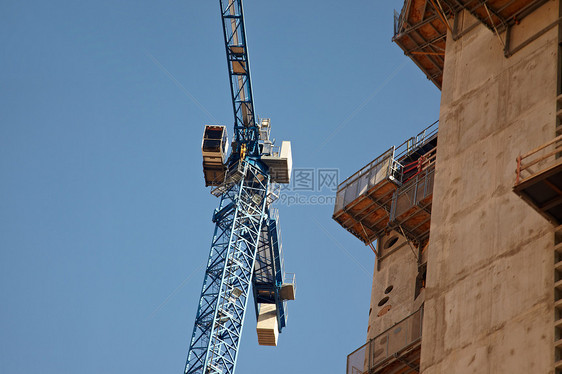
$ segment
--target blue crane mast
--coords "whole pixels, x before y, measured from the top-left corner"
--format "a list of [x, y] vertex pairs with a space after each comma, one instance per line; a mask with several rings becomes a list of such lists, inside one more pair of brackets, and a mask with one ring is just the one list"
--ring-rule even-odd
[[294, 300], [295, 287], [294, 278], [285, 274], [278, 222], [278, 212], [272, 205], [279, 195], [279, 183], [289, 183], [292, 164], [290, 142], [282, 142], [281, 147], [276, 147], [269, 137], [271, 128], [269, 119], [258, 121], [255, 114], [251, 83], [242, 4], [242, 0], [220, 0], [221, 13], [234, 115], [234, 136], [231, 153], [227, 158], [228, 146], [225, 126], [206, 124], [202, 142], [203, 166], [206, 186], [212, 186], [211, 193], [221, 199], [212, 217], [215, 227], [184, 374], [230, 374], [234, 373], [247, 304], [252, 290], [257, 320], [258, 342], [262, 345], [277, 345], [278, 334], [286, 324], [287, 315], [286, 300]]

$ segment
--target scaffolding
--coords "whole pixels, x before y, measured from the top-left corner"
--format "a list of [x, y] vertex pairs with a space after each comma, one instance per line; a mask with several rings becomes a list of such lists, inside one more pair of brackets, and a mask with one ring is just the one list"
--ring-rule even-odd
[[369, 244], [383, 234], [393, 229], [403, 233], [411, 241], [421, 244], [428, 240], [435, 162], [438, 124], [436, 121], [416, 136], [409, 139], [397, 147], [392, 147], [340, 184], [337, 192], [333, 218], [343, 227], [366, 244]]
[[491, 31], [500, 33], [504, 31], [513, 24], [516, 24], [539, 7], [549, 0], [477, 0], [443, 0], [442, 2], [447, 4], [455, 13], [465, 10], [471, 14], [480, 22], [490, 29]]
[[[505, 56], [509, 57], [525, 46], [527, 41], [514, 48], [510, 48], [510, 29], [528, 15], [547, 2], [549, 0], [406, 0], [400, 13], [395, 11], [394, 20], [394, 33], [393, 40], [416, 64], [440, 90], [442, 85], [447, 33], [449, 32], [453, 40], [458, 39], [479, 24], [483, 24], [497, 35], [503, 46]], [[463, 29], [459, 29], [458, 15], [464, 11], [468, 12], [478, 21]], [[555, 25], [551, 25], [538, 33], [543, 33]], [[500, 35], [505, 32], [504, 36]]]
[[[395, 11], [394, 22], [394, 33], [393, 40], [416, 64], [437, 87], [441, 89], [444, 65], [445, 53], [445, 47], [447, 32], [447, 21], [439, 7], [434, 0], [406, 0], [400, 13]], [[445, 5], [444, 11], [450, 13], [451, 9]]]

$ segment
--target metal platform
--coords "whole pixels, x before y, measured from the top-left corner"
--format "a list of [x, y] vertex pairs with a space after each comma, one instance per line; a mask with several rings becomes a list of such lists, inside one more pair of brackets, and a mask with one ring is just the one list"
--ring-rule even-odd
[[[395, 12], [394, 21], [394, 33], [393, 40], [416, 64], [437, 87], [441, 90], [445, 55], [445, 49], [447, 34], [451, 35], [455, 41], [480, 23], [483, 24], [498, 36], [505, 31], [509, 34], [509, 29], [549, 0], [409, 0], [405, 0], [401, 13]], [[465, 10], [479, 21], [463, 30], [459, 30], [457, 15]], [[511, 50], [509, 44], [509, 36], [500, 37], [505, 47], [505, 57], [511, 56], [517, 49]]]
[[[400, 13], [395, 12], [394, 21], [394, 35], [393, 40], [416, 64], [437, 87], [441, 89], [444, 64], [445, 47], [447, 32], [447, 24], [443, 14], [433, 0], [406, 0]], [[446, 11], [451, 12], [450, 8], [446, 6]]]
[[399, 175], [398, 165], [394, 159], [394, 149], [392, 148], [369, 164], [340, 185], [336, 197], [336, 203], [333, 218], [343, 227], [366, 244], [371, 242], [388, 227], [393, 196], [399, 184], [397, 179]]
[[407, 236], [410, 240], [421, 243], [429, 237], [429, 229], [433, 183], [435, 152], [437, 141], [437, 121], [417, 136], [411, 138], [398, 147], [392, 147], [339, 185], [333, 217], [340, 225], [366, 244], [370, 243], [391, 229], [395, 229]]
[[243, 172], [243, 162], [237, 162], [229, 166], [229, 167], [224, 173], [221, 183], [216, 183], [211, 190], [211, 194], [217, 197], [219, 197], [227, 191], [234, 185], [240, 182], [244, 175]]
[[[558, 158], [562, 152], [562, 135], [523, 155], [517, 158], [516, 180], [513, 191], [518, 195], [534, 209], [553, 224], [557, 226], [562, 224], [562, 158]], [[532, 168], [539, 169], [535, 173]]]

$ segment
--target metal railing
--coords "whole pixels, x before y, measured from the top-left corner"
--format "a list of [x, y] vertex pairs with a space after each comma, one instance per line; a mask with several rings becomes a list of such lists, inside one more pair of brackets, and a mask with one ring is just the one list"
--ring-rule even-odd
[[[284, 273], [283, 279], [284, 279], [283, 283], [287, 284], [292, 284], [294, 288], [294, 292], [296, 296], [296, 287], [297, 289], [296, 280], [296, 274], [294, 273]], [[288, 306], [287, 301], [283, 301], [284, 309], [285, 320], [287, 323], [289, 314], [288, 311]]]
[[417, 205], [433, 193], [433, 187], [435, 171], [435, 156], [428, 158], [427, 164], [423, 165], [423, 169], [419, 170], [416, 174], [410, 177], [404, 184], [401, 189], [396, 192], [393, 196], [390, 214], [390, 220], [395, 221], [400, 216], [411, 209], [415, 205]]
[[347, 356], [347, 374], [366, 374], [376, 367], [380, 366], [385, 362], [394, 357], [397, 357], [406, 350], [420, 342], [422, 337], [423, 308], [422, 308], [408, 316], [380, 334]]
[[396, 147], [395, 157], [398, 161], [410, 155], [432, 139], [438, 132], [438, 122], [440, 121], [435, 121], [415, 136], [411, 137], [400, 145]]
[[410, 155], [433, 138], [438, 133], [438, 122], [437, 120], [415, 136], [408, 139], [398, 146], [394, 146], [372, 161], [338, 185], [338, 192], [365, 175], [370, 173], [370, 171], [382, 165], [390, 158], [386, 175], [395, 177], [400, 182], [402, 182], [401, 173], [404, 166], [399, 161]]
[[386, 162], [389, 158], [393, 159], [395, 147], [392, 147], [381, 155], [363, 167], [358, 171], [338, 185], [338, 191], [343, 189], [349, 185], [353, 183], [358, 179], [364, 175], [369, 173], [371, 170], [376, 168]]
[[561, 135], [523, 155], [517, 156], [516, 180], [515, 185], [519, 184], [521, 180], [529, 177], [535, 174], [539, 174], [542, 170], [537, 172], [533, 171], [531, 167], [535, 166], [540, 168], [542, 164], [550, 162], [552, 164], [553, 159], [557, 162], [562, 162], [562, 159], [556, 157], [558, 154], [562, 153], [562, 135]]
[[271, 182], [269, 186], [269, 189], [267, 194], [268, 204], [269, 205], [273, 204], [273, 203], [279, 199], [281, 189], [281, 185], [277, 183], [273, 182]]
[[280, 157], [281, 153], [281, 146], [277, 145], [275, 145], [271, 142], [263, 142], [262, 144], [261, 142], [262, 150], [262, 156]]
[[284, 279], [284, 283], [288, 284], [292, 284], [294, 288], [294, 289], [296, 293], [296, 274], [294, 273], [285, 273], [283, 279]]
[[211, 194], [218, 197], [228, 190], [232, 185], [237, 183], [241, 180], [244, 175], [245, 162], [238, 161], [234, 164], [229, 166], [225, 171], [224, 177], [222, 183], [211, 188]]
[[394, 13], [394, 34], [395, 36], [399, 34], [401, 30], [405, 20], [406, 10], [409, 9], [410, 4], [411, 0], [406, 0], [402, 9], [400, 13], [395, 10]]

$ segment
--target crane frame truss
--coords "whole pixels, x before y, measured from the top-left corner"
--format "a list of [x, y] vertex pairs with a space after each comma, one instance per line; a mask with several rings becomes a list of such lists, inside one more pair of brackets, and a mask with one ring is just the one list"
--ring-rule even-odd
[[257, 251], [263, 226], [267, 224], [267, 196], [270, 184], [269, 176], [259, 165], [250, 161], [240, 161], [244, 164], [242, 180], [230, 188], [222, 195], [219, 207], [215, 212], [213, 219], [216, 224], [189, 351], [184, 374], [234, 374], [238, 349], [242, 332], [243, 323], [251, 285]]
[[[252, 156], [259, 156], [259, 151], [258, 143], [259, 137], [259, 131], [254, 112], [254, 105], [250, 75], [249, 56], [246, 40], [242, 0], [220, 0], [221, 13], [225, 43], [232, 98], [235, 121], [234, 128], [234, 138], [237, 146], [246, 145], [248, 154]], [[233, 149], [233, 154], [239, 150]]]
[[256, 316], [259, 314], [259, 304], [276, 304], [278, 327], [280, 333], [286, 325], [287, 310], [286, 303], [282, 299], [279, 292], [284, 280], [284, 271], [283, 258], [278, 227], [278, 209], [267, 207], [267, 225], [262, 226], [262, 233], [258, 247], [254, 271], [253, 284], [253, 288]]

